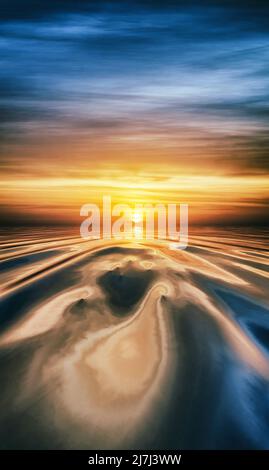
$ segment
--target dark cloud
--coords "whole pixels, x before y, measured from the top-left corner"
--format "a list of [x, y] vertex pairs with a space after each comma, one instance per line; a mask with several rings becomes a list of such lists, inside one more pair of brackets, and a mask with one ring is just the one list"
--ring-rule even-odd
[[98, 3], [102, 3], [103, 5], [108, 2], [89, 1], [61, 0], [48, 1], [40, 0], [24, 0], [23, 2], [19, 0], [1, 0], [0, 14], [0, 18], [8, 20], [13, 19], [19, 19], [23, 20], [32, 19], [37, 19], [56, 14], [76, 11], [83, 12], [90, 12], [99, 10]]

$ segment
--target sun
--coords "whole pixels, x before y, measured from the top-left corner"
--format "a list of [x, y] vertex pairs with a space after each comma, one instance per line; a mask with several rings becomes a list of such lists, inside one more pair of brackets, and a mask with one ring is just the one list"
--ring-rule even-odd
[[143, 238], [143, 210], [139, 208], [135, 208], [132, 212], [132, 216], [131, 219], [134, 224], [133, 231], [133, 235], [136, 239], [140, 239]]
[[142, 210], [138, 209], [134, 209], [132, 213], [132, 222], [137, 223], [137, 224], [143, 221], [143, 214]]

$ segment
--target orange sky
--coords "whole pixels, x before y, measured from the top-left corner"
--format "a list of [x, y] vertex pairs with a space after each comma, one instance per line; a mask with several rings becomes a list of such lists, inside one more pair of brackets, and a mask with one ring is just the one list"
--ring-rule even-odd
[[178, 168], [159, 165], [157, 172], [152, 168], [148, 171], [142, 170], [136, 172], [118, 167], [109, 175], [109, 169], [98, 169], [89, 171], [89, 176], [74, 177], [68, 176], [34, 176], [21, 178], [5, 176], [0, 183], [0, 194], [3, 207], [7, 208], [8, 216], [14, 215], [15, 220], [37, 223], [45, 222], [75, 224], [80, 222], [79, 214], [81, 205], [88, 203], [95, 203], [102, 204], [102, 195], [111, 195], [113, 203], [127, 203], [132, 206], [137, 203], [188, 203], [190, 208], [189, 221], [190, 225], [201, 224], [219, 224], [250, 223], [259, 222], [262, 217], [267, 215], [267, 206], [265, 202], [269, 197], [268, 177], [260, 175], [231, 176], [225, 175], [178, 175]]

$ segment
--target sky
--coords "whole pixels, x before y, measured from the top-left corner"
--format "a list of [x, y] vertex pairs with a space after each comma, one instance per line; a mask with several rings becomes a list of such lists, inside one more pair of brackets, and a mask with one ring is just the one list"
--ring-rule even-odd
[[190, 224], [243, 225], [267, 225], [269, 211], [269, 3], [258, 1], [130, 1], [83, 1], [1, 0], [0, 9], [0, 207], [3, 225], [30, 224], [73, 224], [80, 220], [79, 211], [82, 204], [100, 201], [102, 194], [111, 194], [115, 202], [164, 202], [188, 203], [190, 207]]

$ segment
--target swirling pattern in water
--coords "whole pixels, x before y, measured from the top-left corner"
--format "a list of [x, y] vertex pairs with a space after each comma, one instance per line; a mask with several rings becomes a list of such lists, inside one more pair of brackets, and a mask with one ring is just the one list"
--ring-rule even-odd
[[268, 232], [245, 233], [233, 231], [192, 234], [187, 251], [171, 251], [166, 242], [121, 243], [100, 241], [84, 241], [68, 233], [46, 234], [32, 231], [15, 234], [13, 240], [3, 232], [1, 236], [1, 297], [0, 373], [2, 388], [0, 407], [0, 447], [5, 448], [86, 448], [91, 449], [120, 448], [161, 449], [269, 448], [268, 355], [269, 340], [268, 281]]

